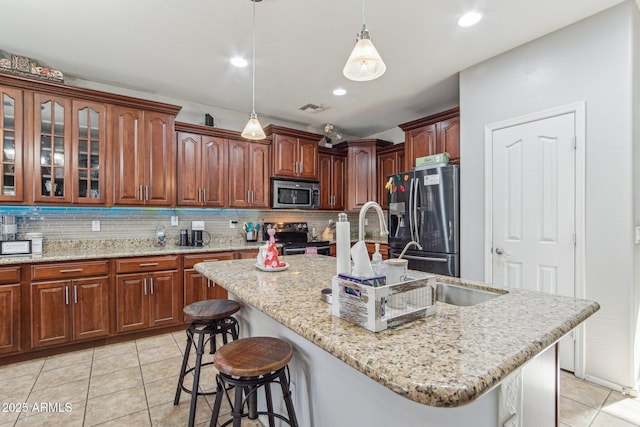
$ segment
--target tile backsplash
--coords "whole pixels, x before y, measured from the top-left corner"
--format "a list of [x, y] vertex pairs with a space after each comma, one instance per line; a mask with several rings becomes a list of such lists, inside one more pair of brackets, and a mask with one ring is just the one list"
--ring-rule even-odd
[[[32, 206], [28, 207], [14, 206], [0, 206], [0, 215], [15, 215], [18, 226], [18, 238], [23, 239], [26, 232], [43, 232], [45, 243], [60, 242], [111, 240], [154, 240], [156, 226], [161, 225], [165, 227], [166, 235], [169, 243], [177, 242], [180, 229], [191, 229], [191, 221], [205, 221], [205, 230], [212, 234], [212, 240], [241, 241], [246, 238], [242, 228], [243, 223], [250, 221], [254, 223], [271, 222], [306, 221], [310, 230], [315, 229], [319, 239], [331, 220], [336, 221], [339, 212], [326, 211], [275, 210], [225, 209], [139, 208], [118, 207], [105, 208], [95, 208]], [[379, 238], [378, 221], [374, 211], [370, 210], [367, 215], [369, 226], [365, 226], [366, 238]], [[357, 239], [358, 223], [358, 212], [348, 213], [353, 239]], [[92, 231], [92, 221], [100, 221], [100, 231]], [[178, 216], [178, 226], [171, 226], [171, 216]], [[236, 228], [232, 229], [229, 225], [230, 220], [237, 221]]]

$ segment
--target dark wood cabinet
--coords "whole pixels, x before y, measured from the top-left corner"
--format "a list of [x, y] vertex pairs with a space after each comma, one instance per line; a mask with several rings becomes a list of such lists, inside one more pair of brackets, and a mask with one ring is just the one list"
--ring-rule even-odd
[[345, 200], [346, 160], [346, 153], [333, 150], [328, 148], [320, 147], [319, 152], [319, 174], [320, 196], [319, 209], [345, 210]]
[[170, 255], [171, 256], [127, 258], [116, 260], [116, 331], [120, 333], [139, 330], [154, 327], [170, 325], [180, 322], [183, 305], [182, 295], [178, 273], [178, 256]]
[[456, 164], [460, 162], [460, 127], [459, 108], [454, 108], [435, 115], [430, 116], [399, 125], [399, 126], [405, 133], [405, 170], [412, 170], [415, 166], [415, 159], [421, 157], [446, 152], [450, 155], [450, 163]]
[[0, 355], [15, 353], [21, 351], [21, 322], [22, 318], [21, 313], [21, 267], [8, 267], [6, 268], [0, 268]]
[[183, 275], [184, 297], [184, 305], [186, 306], [194, 302], [209, 299], [227, 299], [227, 291], [202, 275], [193, 268], [195, 264], [202, 262], [211, 262], [219, 260], [230, 260], [235, 258], [234, 252], [220, 252], [208, 254], [183, 255]]
[[383, 209], [388, 209], [388, 191], [385, 187], [388, 176], [404, 171], [405, 166], [404, 143], [400, 144], [396, 144], [379, 150], [377, 160], [377, 166], [378, 180], [377, 184], [378, 190], [378, 195], [377, 200]]
[[229, 179], [228, 183], [229, 189], [229, 207], [245, 208], [249, 207], [258, 208], [269, 208], [270, 150], [270, 146], [264, 143], [250, 142], [242, 140], [229, 140]]
[[227, 199], [225, 192], [227, 171], [227, 139], [185, 132], [177, 132], [178, 150], [177, 174], [179, 178], [177, 184], [177, 206], [226, 207]]
[[338, 144], [335, 148], [342, 149], [346, 149], [347, 153], [347, 184], [346, 182], [347, 193], [346, 210], [355, 210], [359, 209], [368, 201], [377, 201], [378, 194], [377, 151], [382, 148], [391, 145], [391, 142], [375, 139], [365, 139], [359, 140], [348, 141]]
[[72, 130], [71, 134], [72, 148], [72, 179], [71, 183], [73, 203], [92, 205], [97, 204], [102, 205], [108, 202], [106, 185], [108, 165], [107, 155], [108, 149], [106, 126], [106, 105], [102, 103], [77, 100], [72, 100]]
[[271, 125], [265, 129], [265, 133], [272, 136], [273, 142], [272, 156], [273, 172], [273, 176], [313, 180], [318, 180], [319, 167], [318, 160], [318, 141], [322, 140], [322, 135]]
[[20, 202], [24, 200], [25, 181], [23, 171], [23, 160], [25, 149], [25, 142], [23, 138], [23, 119], [24, 115], [23, 104], [23, 90], [0, 86], [0, 153], [4, 153], [0, 158], [0, 202]]
[[169, 114], [117, 106], [112, 110], [114, 163], [114, 205], [134, 205], [171, 206], [175, 204], [175, 145], [174, 116]]
[[80, 340], [101, 337], [109, 335], [109, 289], [108, 266], [106, 261], [94, 261], [96, 262], [53, 264], [31, 266], [31, 347], [35, 348], [67, 343]]

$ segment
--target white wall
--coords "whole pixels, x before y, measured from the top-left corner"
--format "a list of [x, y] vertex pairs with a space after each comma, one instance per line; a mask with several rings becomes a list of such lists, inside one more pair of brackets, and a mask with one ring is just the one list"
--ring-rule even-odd
[[[633, 15], [633, 36], [632, 40], [633, 46], [633, 119], [634, 126], [633, 131], [633, 154], [634, 176], [633, 181], [634, 185], [633, 189], [634, 205], [634, 224], [640, 227], [640, 108], [636, 107], [640, 105], [640, 13], [636, 8]], [[634, 294], [635, 298], [630, 299], [633, 305], [632, 308], [631, 327], [635, 327], [635, 358], [634, 363], [636, 384], [640, 384], [640, 288], [640, 246], [636, 243], [634, 253], [634, 275], [636, 287]], [[637, 0], [635, 4], [640, 4]]]
[[585, 296], [600, 303], [602, 309], [586, 323], [586, 375], [628, 387], [635, 386], [633, 343], [637, 310], [631, 298], [640, 286], [634, 272], [634, 247], [632, 237], [634, 220], [633, 147], [631, 38], [636, 5], [630, 0], [620, 5], [463, 71], [460, 75], [461, 144], [461, 272], [464, 279], [484, 280], [484, 246], [484, 128], [487, 124], [580, 101], [586, 101], [586, 175]]

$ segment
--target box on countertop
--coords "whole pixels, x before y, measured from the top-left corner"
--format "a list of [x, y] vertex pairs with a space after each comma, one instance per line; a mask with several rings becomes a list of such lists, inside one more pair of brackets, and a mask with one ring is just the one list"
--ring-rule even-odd
[[361, 284], [375, 287], [382, 286], [386, 285], [386, 276], [365, 277], [359, 276], [355, 276], [350, 274], [344, 273], [338, 274], [338, 278], [349, 281]]

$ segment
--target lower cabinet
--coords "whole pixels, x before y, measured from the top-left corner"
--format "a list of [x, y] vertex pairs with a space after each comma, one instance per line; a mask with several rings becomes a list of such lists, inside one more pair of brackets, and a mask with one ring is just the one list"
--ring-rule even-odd
[[116, 260], [116, 327], [118, 333], [133, 331], [154, 327], [170, 325], [180, 323], [183, 303], [178, 272], [178, 256], [163, 256], [161, 257], [142, 257]]
[[210, 299], [226, 299], [228, 295], [226, 290], [205, 277], [194, 269], [194, 265], [200, 262], [208, 262], [220, 260], [230, 260], [235, 258], [234, 252], [221, 252], [217, 253], [192, 255], [184, 255], [183, 260], [183, 265], [184, 307], [194, 302]]
[[31, 266], [31, 347], [36, 348], [67, 343], [80, 340], [101, 337], [109, 335], [109, 282], [107, 261], [99, 261], [84, 263], [56, 264]]
[[21, 350], [20, 341], [21, 336], [20, 332], [21, 312], [21, 267], [9, 267], [7, 268], [0, 268], [0, 354], [5, 354], [16, 353]]

